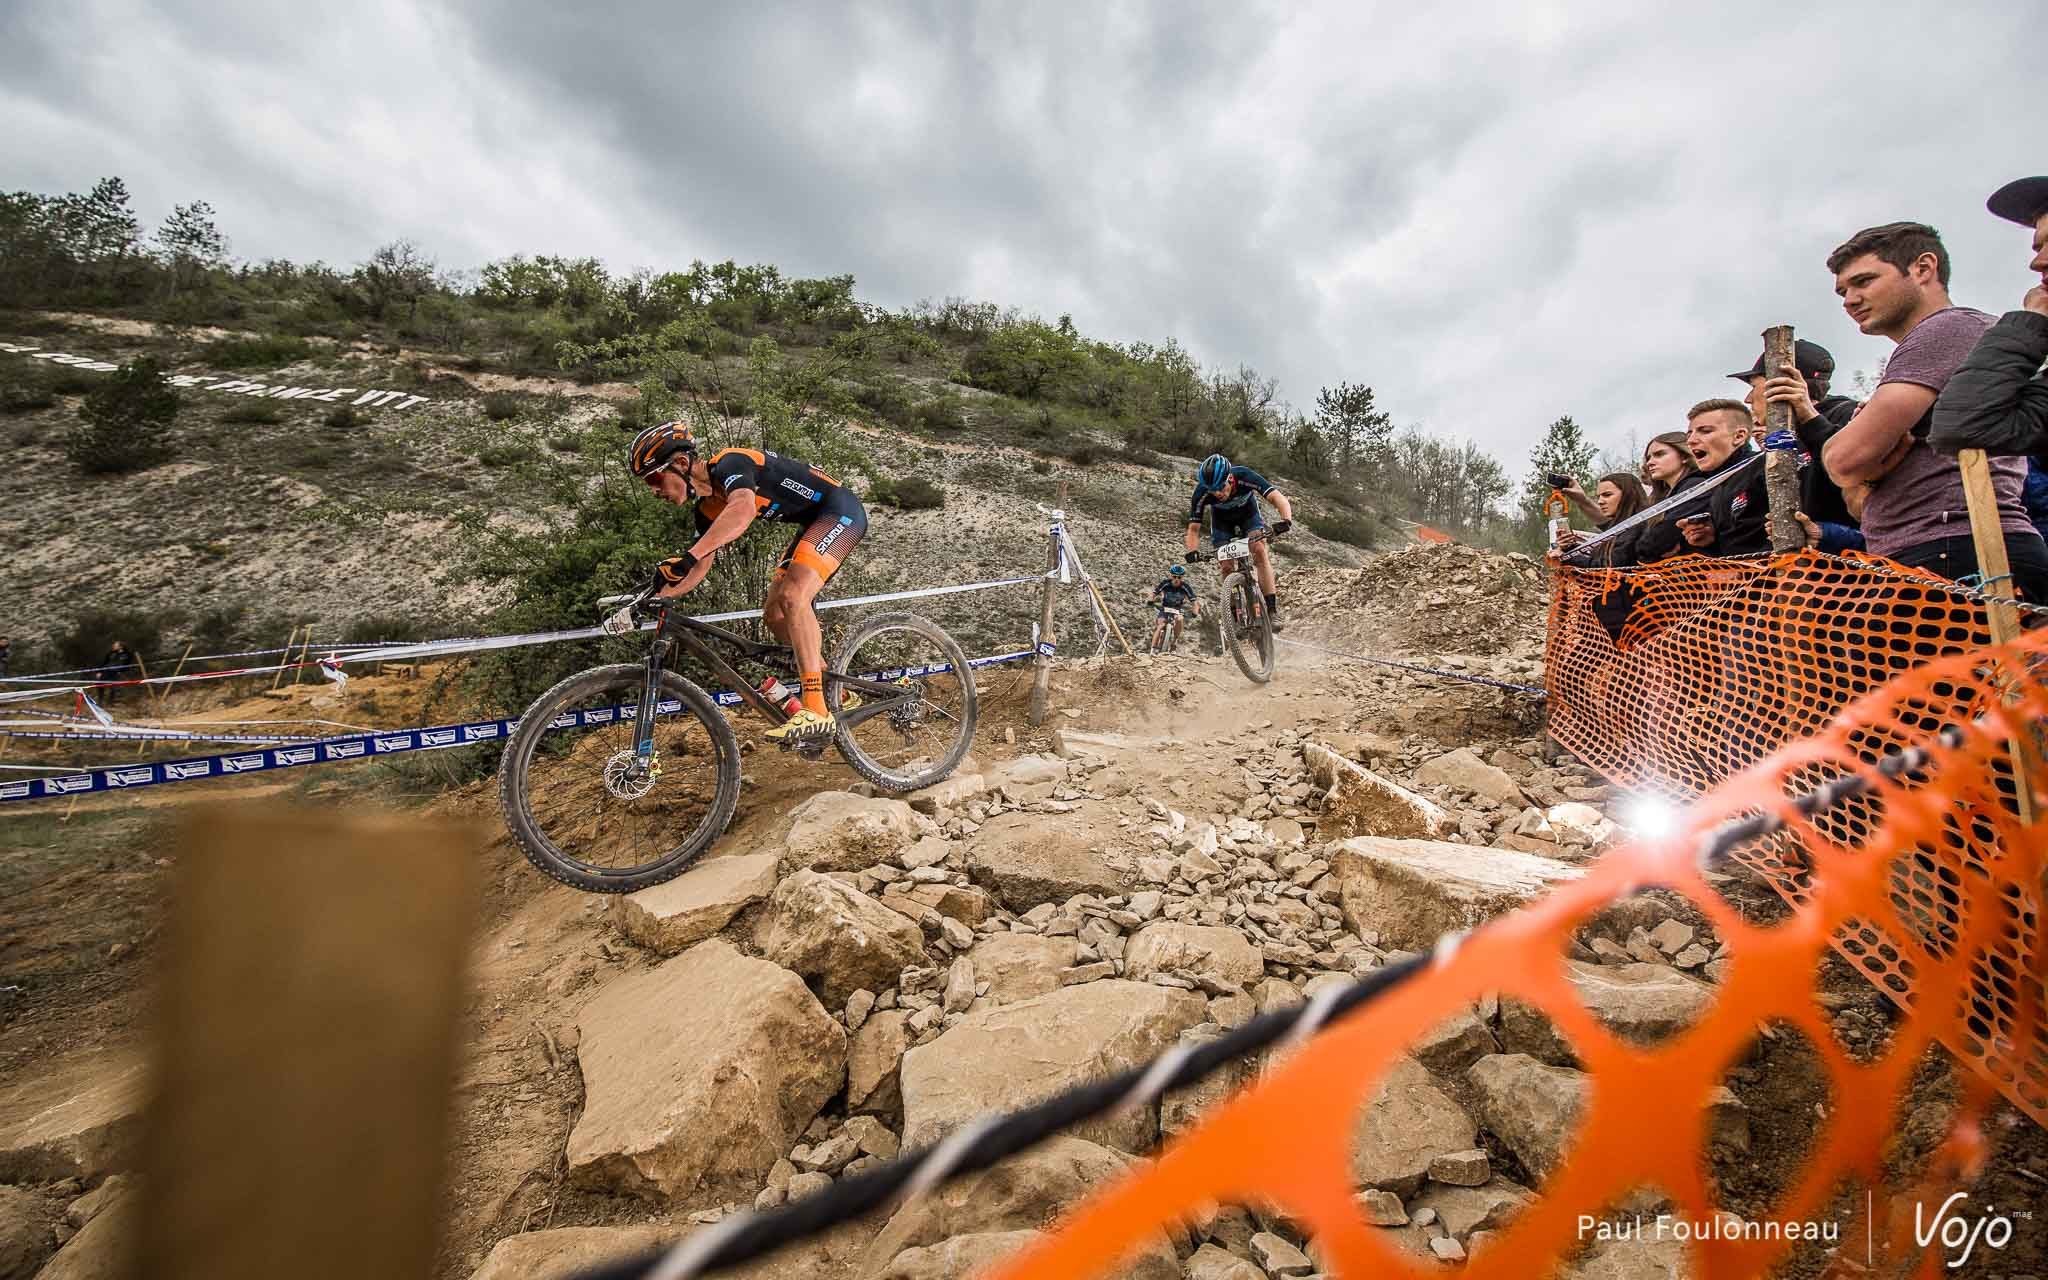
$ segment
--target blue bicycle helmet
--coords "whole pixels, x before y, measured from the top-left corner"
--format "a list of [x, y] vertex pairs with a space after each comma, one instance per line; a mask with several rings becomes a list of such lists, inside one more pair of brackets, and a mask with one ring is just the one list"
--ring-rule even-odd
[[1171, 576], [1176, 577], [1184, 576], [1185, 572], [1184, 566], [1180, 564], [1175, 564], [1170, 567], [1169, 572]]
[[1198, 472], [1198, 485], [1202, 490], [1212, 492], [1220, 490], [1231, 473], [1231, 465], [1228, 459], [1220, 454], [1211, 454], [1201, 465]]

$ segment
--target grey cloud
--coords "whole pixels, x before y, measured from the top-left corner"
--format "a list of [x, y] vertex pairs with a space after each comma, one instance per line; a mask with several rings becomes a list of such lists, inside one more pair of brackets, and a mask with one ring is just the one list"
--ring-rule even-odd
[[1681, 12], [1646, 5], [1138, 4], [611, 5], [600, 10], [528, 0], [421, 8], [391, 0], [277, 16], [270, 6], [16, 2], [0, 20], [0, 157], [10, 186], [71, 190], [120, 171], [150, 217], [194, 196], [214, 202], [240, 254], [353, 261], [402, 234], [454, 265], [517, 252], [595, 253], [621, 268], [737, 256], [809, 275], [852, 272], [865, 296], [893, 305], [960, 293], [1074, 318], [1087, 333], [1116, 340], [1180, 338], [1207, 361], [1274, 372], [1297, 405], [1340, 378], [1373, 383], [1400, 418], [1480, 440], [1515, 467], [1544, 422], [1570, 411], [1608, 443], [1664, 428], [1754, 355], [1763, 326], [1784, 319], [1833, 348], [1845, 376], [1886, 353], [1839, 316], [1820, 259], [1856, 227], [1912, 215], [1941, 226], [1957, 256], [1957, 301], [1996, 311], [2015, 305], [2024, 285], [2022, 238], [1981, 211], [1985, 192], [2048, 159], [2017, 144], [2039, 111], [2032, 6], [1968, 0], [1932, 12], [1894, 0], [1783, 8], [1749, 0]]

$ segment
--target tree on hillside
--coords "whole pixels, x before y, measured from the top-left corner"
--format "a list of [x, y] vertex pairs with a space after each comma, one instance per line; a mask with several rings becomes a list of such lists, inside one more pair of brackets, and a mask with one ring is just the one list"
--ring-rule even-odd
[[175, 207], [154, 235], [160, 258], [168, 270], [169, 298], [175, 298], [180, 290], [192, 288], [210, 281], [212, 272], [226, 264], [227, 243], [214, 222], [214, 210], [202, 200]]
[[1226, 375], [1219, 373], [1212, 378], [1212, 396], [1222, 416], [1224, 428], [1256, 437], [1265, 436], [1277, 423], [1278, 380], [1260, 374], [1249, 365], [1240, 364], [1234, 374]]
[[1543, 438], [1532, 451], [1530, 468], [1523, 485], [1521, 503], [1524, 515], [1540, 520], [1552, 486], [1547, 476], [1554, 473], [1571, 475], [1583, 484], [1590, 480], [1598, 450], [1571, 416], [1566, 414], [1549, 425]]
[[1390, 414], [1376, 407], [1374, 389], [1342, 382], [1335, 388], [1325, 387], [1319, 390], [1315, 421], [1329, 443], [1339, 470], [1371, 487], [1381, 478], [1388, 459], [1389, 444], [1394, 428]]
[[145, 469], [167, 459], [174, 453], [166, 434], [179, 409], [179, 397], [166, 382], [160, 365], [153, 357], [142, 357], [120, 367], [83, 400], [79, 411], [82, 423], [66, 434], [64, 446], [67, 457], [86, 474], [118, 473]]
[[1320, 479], [1329, 476], [1333, 463], [1333, 453], [1328, 437], [1321, 431], [1313, 420], [1297, 417], [1292, 423], [1288, 451], [1289, 458], [1294, 467], [1306, 475]]
[[369, 260], [357, 268], [352, 280], [369, 315], [376, 320], [386, 319], [393, 310], [403, 306], [407, 324], [416, 319], [420, 301], [435, 285], [435, 265], [411, 240], [401, 239], [380, 247]]

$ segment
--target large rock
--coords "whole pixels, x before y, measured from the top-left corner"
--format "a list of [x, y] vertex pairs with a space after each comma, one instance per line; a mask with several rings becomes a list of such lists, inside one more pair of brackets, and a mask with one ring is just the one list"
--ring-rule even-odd
[[797, 806], [780, 865], [784, 873], [805, 868], [821, 871], [855, 871], [889, 860], [897, 851], [927, 835], [938, 835], [937, 825], [901, 800], [862, 797], [849, 792], [820, 792]]
[[51, 1230], [59, 1220], [58, 1206], [43, 1195], [22, 1188], [0, 1185], [0, 1280], [29, 1280], [56, 1248]]
[[512, 1235], [499, 1240], [469, 1280], [565, 1280], [587, 1269], [673, 1241], [683, 1233], [679, 1229], [655, 1224], [600, 1227], [567, 1227]]
[[985, 776], [979, 773], [955, 774], [928, 787], [907, 794], [901, 798], [917, 812], [935, 815], [945, 810], [960, 807], [987, 793], [990, 788]]
[[[1257, 1071], [1257, 1058], [1241, 1056], [1227, 1061], [1197, 1082], [1166, 1093], [1160, 1099], [1160, 1131], [1163, 1138], [1173, 1136], [1196, 1125], [1208, 1110], [1229, 1098], [1252, 1081]], [[1182, 1045], [1196, 1044], [1221, 1038], [1225, 1033], [1222, 1027], [1206, 1022], [1183, 1033], [1181, 1040]]]
[[1538, 898], [1553, 885], [1583, 875], [1578, 868], [1532, 855], [1447, 842], [1356, 837], [1326, 847], [1346, 923], [1357, 933], [1376, 934], [1386, 947], [1411, 950], [1428, 949], [1444, 934], [1462, 930]]
[[837, 879], [811, 871], [798, 871], [781, 881], [771, 900], [772, 924], [764, 949], [765, 957], [809, 979], [826, 1004], [838, 1009], [855, 990], [882, 991], [895, 986], [903, 969], [923, 962], [923, 934], [909, 918]]
[[[993, 1110], [1008, 1110], [1146, 1062], [1174, 1044], [1183, 1031], [1204, 1021], [1207, 1002], [1199, 993], [1122, 980], [1103, 980], [1071, 987], [1020, 1002], [972, 1012], [938, 1038], [908, 1051], [900, 1068], [907, 1148], [931, 1143], [962, 1123]], [[1118, 1116], [1101, 1117], [1075, 1127], [1075, 1135], [1135, 1153], [1149, 1148], [1157, 1138], [1157, 1117], [1150, 1108]]]
[[1129, 1155], [1074, 1137], [1059, 1135], [984, 1170], [946, 1183], [898, 1210], [866, 1249], [861, 1270], [864, 1275], [881, 1272], [903, 1250], [938, 1243], [958, 1235], [1038, 1228], [1052, 1221], [1063, 1209], [1100, 1187], [1130, 1164]]
[[48, 1182], [76, 1176], [88, 1182], [127, 1167], [138, 1134], [147, 1067], [139, 1058], [122, 1055], [83, 1057], [45, 1062], [0, 1094], [0, 1182]]
[[1474, 1232], [1500, 1229], [1508, 1225], [1519, 1212], [1535, 1198], [1530, 1191], [1507, 1179], [1496, 1176], [1482, 1185], [1473, 1187], [1428, 1183], [1408, 1207], [1410, 1216], [1424, 1209], [1433, 1209], [1446, 1230], [1462, 1244], [1467, 1243]]
[[1155, 973], [1208, 973], [1245, 987], [1256, 983], [1264, 976], [1264, 958], [1260, 949], [1235, 928], [1156, 921], [1142, 927], [1129, 942], [1125, 957], [1127, 977], [1143, 980]]
[[974, 881], [993, 892], [1011, 911], [1022, 912], [1043, 903], [1058, 903], [1080, 893], [1112, 895], [1123, 891], [1122, 881], [1100, 853], [1091, 848], [1086, 826], [1052, 816], [1007, 812], [990, 820], [967, 842], [966, 870]]
[[1329, 793], [1318, 823], [1319, 832], [1336, 836], [1372, 835], [1399, 838], [1433, 838], [1455, 825], [1449, 813], [1429, 800], [1359, 765], [1319, 742], [1306, 742], [1302, 751], [1311, 777]]
[[1187, 1260], [1185, 1271], [1187, 1280], [1267, 1280], [1266, 1273], [1248, 1260], [1240, 1258], [1213, 1244], [1205, 1243]]
[[[1595, 1019], [1625, 1039], [1644, 1046], [1655, 1043], [1694, 1024], [1712, 1001], [1712, 987], [1667, 966], [1644, 963], [1609, 966], [1567, 960], [1568, 979]], [[1572, 1048], [1541, 1009], [1513, 1000], [1501, 1001], [1500, 1040], [1506, 1052], [1527, 1054], [1552, 1065], [1573, 1066], [1578, 1063]]]
[[1077, 964], [1079, 942], [1073, 937], [1053, 937], [1017, 932], [994, 934], [977, 943], [971, 952], [978, 979], [989, 982], [989, 990], [982, 998], [990, 1006], [1012, 1003], [1062, 989], [1061, 971]]
[[1460, 1076], [1472, 1063], [1485, 1056], [1501, 1052], [1501, 1047], [1492, 1031], [1470, 1006], [1462, 1008], [1426, 1033], [1411, 1048], [1410, 1053], [1427, 1068], [1448, 1078]]
[[36, 1275], [36, 1280], [126, 1280], [131, 1275], [130, 1258], [134, 1236], [140, 1225], [140, 1197], [132, 1194], [120, 1197], [96, 1215], [52, 1257]]
[[[558, 1228], [506, 1236], [497, 1243], [469, 1280], [569, 1280], [595, 1266], [673, 1243], [703, 1228], [655, 1224], [639, 1224], [619, 1226]], [[863, 1233], [842, 1228], [777, 1250], [759, 1261], [718, 1272], [719, 1280], [824, 1280], [845, 1274]]]
[[1352, 1171], [1357, 1185], [1387, 1190], [1404, 1198], [1415, 1193], [1425, 1179], [1433, 1157], [1472, 1148], [1477, 1142], [1477, 1130], [1471, 1118], [1436, 1083], [1420, 1064], [1406, 1056], [1398, 1058], [1376, 1095], [1359, 1114], [1353, 1130]]
[[[885, 1268], [873, 1275], [873, 1280], [968, 1280], [1009, 1258], [1042, 1234], [1033, 1229], [963, 1235], [937, 1244], [903, 1251]], [[1181, 1270], [1173, 1249], [1162, 1244], [1142, 1254], [1127, 1265], [1104, 1274], [1112, 1280], [1181, 1280]]]
[[578, 1020], [586, 1105], [566, 1144], [570, 1173], [577, 1183], [655, 1197], [687, 1196], [701, 1187], [751, 1191], [761, 1174], [786, 1153], [845, 1079], [846, 1033], [796, 976], [775, 965], [743, 956], [722, 940], [710, 940], [654, 969], [615, 980], [584, 1008]]
[[1515, 780], [1503, 770], [1482, 760], [1468, 748], [1459, 748], [1424, 763], [1416, 772], [1416, 780], [1425, 785], [1441, 786], [1478, 795], [1498, 804], [1521, 803], [1524, 798]]
[[1661, 1239], [1652, 1229], [1642, 1238], [1628, 1237], [1595, 1243], [1577, 1263], [1561, 1274], [1560, 1280], [1688, 1280], [1696, 1274], [1686, 1245], [1673, 1234]]
[[900, 1008], [873, 1013], [851, 1037], [848, 1050], [847, 1102], [849, 1110], [893, 1118], [901, 1114], [900, 1064], [913, 1038], [907, 1027], [908, 1014]]
[[1532, 1176], [1542, 1179], [1555, 1169], [1576, 1136], [1589, 1079], [1580, 1071], [1545, 1064], [1523, 1053], [1483, 1057], [1468, 1070], [1466, 1078], [1475, 1093], [1480, 1121], [1515, 1154]]
[[663, 955], [673, 956], [722, 930], [742, 909], [767, 897], [775, 888], [779, 859], [772, 853], [713, 858], [698, 864], [674, 880], [631, 894], [611, 897], [608, 908], [612, 922], [626, 937]]

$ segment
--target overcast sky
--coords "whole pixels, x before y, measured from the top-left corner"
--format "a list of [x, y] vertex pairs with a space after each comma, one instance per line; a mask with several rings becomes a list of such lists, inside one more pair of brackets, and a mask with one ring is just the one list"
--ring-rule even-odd
[[1823, 263], [1829, 248], [1863, 225], [1913, 217], [1938, 226], [1956, 258], [1956, 301], [1997, 313], [2017, 306], [2028, 283], [2026, 233], [1983, 212], [1986, 195], [2011, 177], [2048, 171], [2042, 121], [2042, 0], [1691, 5], [1613, 4], [1216, 3], [628, 4], [309, 4], [5, 0], [0, 18], [0, 188], [58, 192], [120, 174], [150, 223], [179, 201], [209, 200], [237, 256], [358, 262], [383, 241], [410, 236], [448, 267], [521, 252], [598, 256], [618, 270], [736, 257], [800, 275], [855, 274], [862, 298], [894, 307], [955, 294], [1073, 318], [1088, 335], [1118, 341], [1178, 337], [1209, 365], [1256, 365], [1300, 408], [1338, 379], [1372, 384], [1400, 422], [1481, 441], [1518, 472], [1546, 422], [1569, 411], [1606, 444], [1678, 427], [1689, 403], [1736, 388], [1721, 375], [1754, 359], [1765, 325], [1785, 321], [1834, 349], [1842, 374], [1875, 367], [1889, 344], [1858, 335], [1838, 310]]

